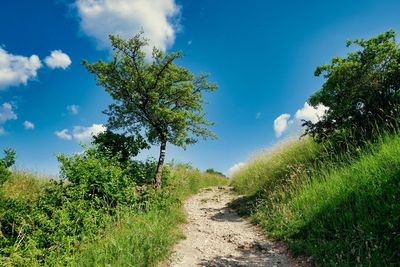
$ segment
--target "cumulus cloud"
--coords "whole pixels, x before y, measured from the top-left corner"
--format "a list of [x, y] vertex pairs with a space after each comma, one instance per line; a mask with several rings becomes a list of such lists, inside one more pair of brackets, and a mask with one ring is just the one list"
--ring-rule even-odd
[[68, 109], [69, 113], [73, 115], [77, 115], [79, 112], [79, 106], [74, 104], [73, 105], [67, 106], [67, 111]]
[[244, 162], [240, 162], [235, 164], [229, 169], [228, 174], [230, 176], [244, 166], [245, 166], [245, 163]]
[[275, 119], [273, 128], [274, 126], [275, 135], [278, 137], [280, 137], [283, 133], [288, 128], [289, 120], [291, 116], [290, 114], [284, 113], [286, 114], [282, 114]]
[[329, 108], [322, 104], [318, 104], [315, 108], [310, 105], [306, 102], [302, 108], [297, 110], [295, 114], [294, 119], [290, 119], [291, 115], [286, 113], [281, 115], [274, 120], [274, 127], [275, 133], [278, 138], [282, 136], [282, 134], [290, 129], [294, 132], [298, 132], [301, 130], [302, 120], [310, 121], [314, 123], [318, 122], [324, 115]]
[[17, 116], [13, 109], [13, 107], [10, 103], [4, 102], [0, 107], [0, 135], [1, 135], [5, 134], [5, 130], [3, 126], [4, 123], [10, 120], [16, 120], [17, 118]]
[[16, 120], [17, 118], [17, 116], [13, 109], [13, 107], [10, 103], [6, 102], [0, 106], [0, 135], [1, 135], [5, 134], [5, 130], [3, 126], [4, 123], [10, 120]]
[[23, 125], [26, 130], [31, 130], [35, 128], [35, 126], [32, 122], [28, 121], [24, 121]]
[[88, 127], [80, 126], [74, 126], [72, 131], [71, 133], [68, 129], [64, 129], [60, 131], [55, 131], [55, 135], [61, 139], [68, 140], [70, 140], [75, 139], [76, 141], [83, 142], [89, 142], [92, 138], [94, 136], [102, 132], [106, 131], [106, 127], [104, 125], [100, 124], [92, 124], [94, 125]]
[[75, 126], [73, 129], [73, 136], [77, 141], [84, 142], [90, 141], [92, 137], [102, 132], [106, 131], [106, 127], [104, 125], [100, 124], [93, 124], [92, 126], [88, 127], [79, 126]]
[[61, 50], [53, 50], [50, 55], [45, 58], [44, 61], [48, 67], [52, 69], [59, 68], [65, 69], [72, 63], [70, 58], [67, 54], [63, 53]]
[[17, 118], [17, 116], [13, 110], [13, 106], [10, 103], [6, 102], [0, 106], [0, 124], [2, 124], [9, 120], [16, 120]]
[[80, 25], [83, 32], [97, 40], [99, 47], [109, 47], [108, 34], [117, 34], [124, 38], [128, 38], [133, 36], [143, 28], [146, 37], [149, 39], [150, 46], [146, 52], [151, 52], [151, 47], [155, 46], [163, 51], [174, 43], [177, 26], [173, 21], [179, 17], [180, 9], [174, 0], [76, 0], [76, 6], [81, 20]]
[[66, 140], [72, 140], [72, 135], [70, 134], [68, 129], [64, 129], [60, 131], [56, 131], [55, 134], [58, 138]]
[[318, 104], [315, 108], [310, 105], [306, 102], [305, 102], [304, 106], [295, 113], [295, 118], [300, 121], [303, 120], [310, 121], [314, 123], [318, 122], [323, 116], [328, 109], [328, 107], [327, 107], [322, 104]]
[[28, 80], [36, 77], [38, 69], [42, 67], [41, 61], [37, 55], [32, 55], [29, 57], [22, 56], [9, 53], [7, 51], [0, 47], [0, 89], [4, 89], [11, 86], [16, 86], [21, 84], [26, 85]]

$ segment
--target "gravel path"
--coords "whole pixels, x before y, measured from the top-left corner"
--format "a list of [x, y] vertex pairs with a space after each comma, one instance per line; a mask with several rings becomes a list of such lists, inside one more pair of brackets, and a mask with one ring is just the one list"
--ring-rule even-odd
[[188, 222], [184, 227], [184, 233], [187, 238], [183, 240], [176, 246], [175, 251], [166, 266], [178, 266], [182, 267], [199, 266], [269, 266], [273, 267], [284, 266], [296, 266], [288, 257], [277, 249], [272, 243], [265, 239], [262, 233], [260, 232], [246, 220], [237, 215], [235, 211], [226, 206], [234, 198], [229, 189], [230, 188], [222, 187], [205, 190], [187, 200], [185, 207], [188, 217]]

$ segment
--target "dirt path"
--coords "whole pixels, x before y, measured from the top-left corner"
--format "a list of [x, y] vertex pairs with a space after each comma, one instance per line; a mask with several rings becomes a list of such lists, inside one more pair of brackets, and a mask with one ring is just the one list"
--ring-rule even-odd
[[226, 205], [234, 198], [229, 189], [230, 188], [220, 187], [218, 188], [206, 189], [186, 201], [185, 208], [188, 214], [188, 222], [184, 227], [184, 233], [187, 238], [178, 244], [167, 266], [178, 266], [182, 267], [199, 266], [269, 266], [273, 267], [284, 266], [296, 266], [291, 264], [287, 256], [277, 251], [271, 242], [267, 241], [259, 231], [247, 221], [239, 216], [231, 209]]

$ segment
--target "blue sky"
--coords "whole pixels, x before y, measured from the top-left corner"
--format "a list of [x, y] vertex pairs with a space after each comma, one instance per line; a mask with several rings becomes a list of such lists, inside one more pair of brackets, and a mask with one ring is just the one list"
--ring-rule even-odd
[[[228, 173], [231, 167], [245, 160], [256, 151], [272, 145], [297, 129], [298, 118], [313, 118], [325, 108], [320, 106], [317, 110], [303, 105], [308, 97], [320, 87], [322, 80], [313, 76], [315, 66], [327, 62], [331, 57], [346, 54], [345, 40], [358, 37], [367, 38], [392, 28], [400, 32], [400, 1], [375, 1], [283, 1], [251, 0], [247, 1], [183, 0], [46, 0], [40, 1], [10, 0], [0, 2], [0, 148], [11, 147], [17, 150], [17, 167], [43, 173], [56, 174], [59, 168], [55, 157], [57, 153], [71, 154], [80, 151], [79, 141], [87, 141], [90, 134], [101, 130], [107, 118], [101, 113], [112, 100], [95, 82], [93, 78], [80, 63], [83, 58], [92, 61], [99, 59], [109, 60], [111, 53], [106, 40], [108, 33], [118, 33], [127, 37], [143, 28], [153, 44], [168, 51], [182, 50], [186, 57], [179, 62], [196, 73], [205, 72], [212, 74], [210, 80], [219, 83], [219, 91], [207, 96], [209, 103], [206, 107], [208, 118], [216, 123], [213, 129], [220, 138], [215, 141], [202, 141], [186, 150], [169, 146], [167, 157], [178, 161], [189, 162], [201, 169], [212, 168]], [[157, 149], [151, 149], [140, 157], [157, 156]]]

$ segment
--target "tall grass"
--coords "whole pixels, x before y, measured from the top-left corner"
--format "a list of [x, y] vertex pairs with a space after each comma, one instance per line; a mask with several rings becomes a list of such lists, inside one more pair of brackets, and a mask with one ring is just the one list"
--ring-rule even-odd
[[[144, 186], [142, 189], [138, 188], [139, 200], [135, 206], [116, 209], [114, 214], [107, 217], [106, 225], [92, 234], [70, 243], [64, 250], [56, 251], [43, 262], [39, 263], [36, 259], [41, 257], [40, 251], [27, 248], [25, 255], [29, 255], [29, 259], [20, 257], [13, 252], [10, 257], [4, 257], [0, 249], [0, 266], [62, 266], [66, 265], [71, 266], [153, 266], [167, 258], [171, 252], [174, 244], [183, 237], [179, 225], [185, 222], [185, 214], [183, 210], [183, 202], [189, 195], [197, 192], [202, 188], [210, 186], [222, 185], [227, 183], [226, 179], [216, 174], [204, 173], [188, 165], [182, 164], [175, 164], [165, 169], [170, 171], [161, 190], [153, 189], [151, 185]], [[0, 188], [5, 199], [15, 200], [15, 203], [36, 202], [45, 194], [44, 189], [50, 185], [48, 178], [39, 176], [28, 172], [14, 171], [10, 179]], [[24, 214], [34, 221], [36, 214]], [[18, 242], [12, 248], [19, 252]], [[57, 228], [58, 220], [51, 227]], [[0, 245], [2, 245], [2, 236], [0, 231]], [[69, 239], [66, 233], [62, 238]], [[28, 223], [25, 230], [30, 231]], [[21, 233], [22, 239], [25, 233]], [[52, 242], [50, 239], [44, 242]]]
[[12, 172], [9, 180], [7, 180], [3, 186], [2, 190], [6, 197], [13, 199], [17, 199], [35, 201], [42, 191], [45, 185], [51, 178], [44, 175], [35, 174], [27, 171], [22, 171], [18, 170]]
[[199, 191], [200, 189], [211, 186], [223, 185], [227, 183], [227, 179], [215, 174], [203, 173], [186, 164], [170, 165], [171, 172], [170, 177], [161, 191], [156, 191], [150, 192], [149, 201], [147, 211], [131, 216], [121, 216], [114, 225], [111, 226], [103, 233], [104, 237], [95, 242], [83, 245], [73, 265], [80, 266], [154, 266], [158, 263], [168, 258], [172, 250], [174, 244], [183, 237], [179, 225], [185, 222], [186, 218], [183, 208], [183, 202], [186, 197]]
[[232, 183], [240, 193], [254, 196], [252, 215], [254, 222], [261, 224], [270, 237], [286, 241], [294, 252], [311, 255], [321, 264], [325, 266], [394, 266], [400, 264], [400, 254], [398, 249], [400, 245], [400, 135], [383, 137], [377, 144], [370, 144], [357, 152], [334, 155], [326, 146], [314, 143], [311, 139], [296, 141], [290, 141], [255, 157], [243, 168], [233, 175]]

